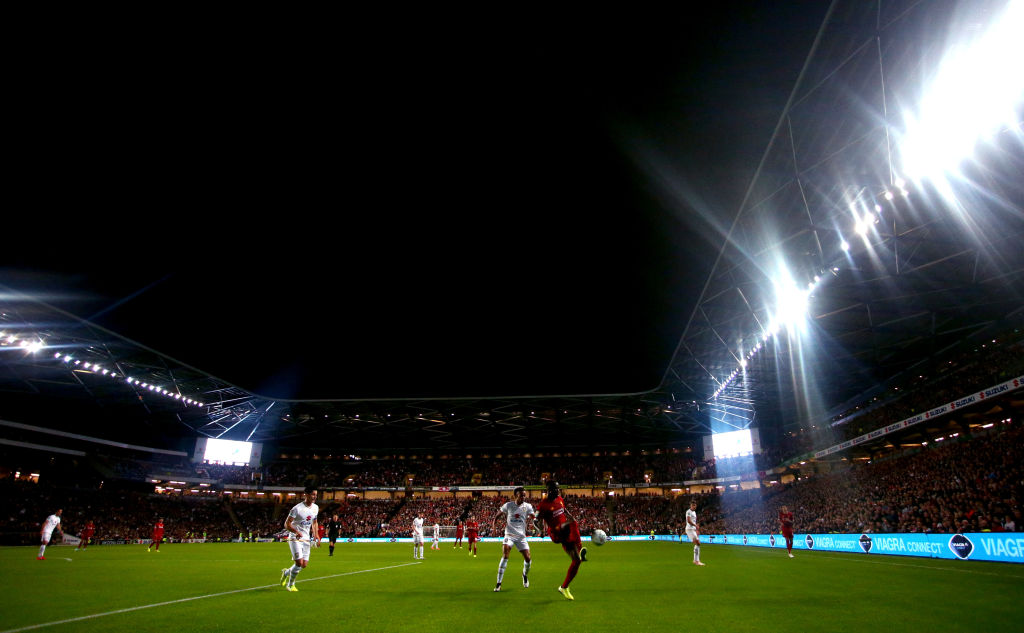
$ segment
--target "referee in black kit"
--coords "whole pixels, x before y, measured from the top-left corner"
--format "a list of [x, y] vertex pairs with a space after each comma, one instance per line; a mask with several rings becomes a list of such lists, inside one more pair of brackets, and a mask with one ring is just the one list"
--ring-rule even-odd
[[329, 556], [333, 556], [336, 540], [338, 539], [340, 528], [340, 524], [337, 513], [327, 522], [327, 529], [329, 541]]

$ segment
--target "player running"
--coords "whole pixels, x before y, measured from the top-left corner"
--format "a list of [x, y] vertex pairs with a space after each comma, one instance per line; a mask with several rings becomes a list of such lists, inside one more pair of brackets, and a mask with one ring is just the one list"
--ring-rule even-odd
[[568, 587], [575, 577], [582, 562], [586, 562], [587, 549], [583, 547], [577, 522], [566, 510], [563, 498], [561, 497], [557, 482], [552, 480], [547, 483], [547, 492], [545, 498], [540, 501], [537, 506], [537, 515], [548, 525], [548, 533], [552, 541], [561, 545], [563, 549], [572, 559], [564, 581], [558, 590], [567, 600], [575, 600]]
[[469, 554], [476, 558], [477, 555], [477, 543], [479, 540], [479, 524], [476, 520], [474, 515], [470, 515], [466, 524], [467, 538], [467, 547]]
[[63, 539], [63, 533], [60, 527], [62, 509], [58, 509], [55, 513], [47, 517], [42, 525], [40, 534], [41, 540], [41, 545], [37, 556], [37, 560], [45, 560], [45, 550], [51, 539], [52, 533], [55, 529]]
[[432, 527], [432, 543], [431, 550], [439, 550], [440, 528], [439, 523], [435, 522]]
[[787, 550], [789, 558], [794, 558], [792, 550], [794, 540], [793, 531], [794, 517], [793, 513], [789, 511], [787, 506], [783, 505], [780, 510], [779, 517], [781, 532], [785, 540]]
[[418, 559], [422, 560], [424, 558], [423, 543], [423, 525], [424, 521], [422, 517], [416, 516], [413, 521], [412, 526], [412, 534], [414, 549], [414, 559]]
[[[281, 583], [288, 591], [297, 592], [298, 590], [295, 586], [296, 576], [307, 566], [311, 548], [311, 534], [316, 534], [318, 530], [318, 518], [319, 508], [315, 502], [317, 498], [317, 490], [312, 488], [307, 488], [304, 493], [302, 502], [298, 503], [290, 511], [283, 526], [290, 533], [288, 541], [293, 560], [293, 566], [281, 570]], [[320, 543], [317, 539], [315, 547], [320, 547]]]
[[151, 542], [147, 548], [147, 552], [154, 550], [159, 552], [159, 547], [162, 541], [164, 533], [164, 526], [162, 518], [158, 517], [157, 520], [152, 529]]
[[694, 545], [693, 556], [693, 564], [699, 566], [706, 566], [700, 559], [700, 551], [699, 530], [697, 522], [697, 515], [696, 513], [697, 503], [694, 499], [690, 504], [690, 508], [686, 512], [685, 516], [686, 524], [685, 530], [688, 538]]
[[84, 550], [86, 549], [95, 533], [95, 527], [93, 521], [89, 519], [81, 532], [80, 539], [81, 539], [79, 547], [75, 547], [75, 551]]
[[497, 582], [494, 592], [500, 591], [504, 574], [508, 563], [508, 557], [513, 545], [517, 548], [524, 558], [522, 577], [524, 589], [529, 587], [528, 575], [531, 564], [531, 559], [529, 545], [527, 539], [527, 532], [533, 533], [537, 530], [534, 521], [535, 512], [532, 505], [525, 502], [525, 488], [518, 487], [513, 490], [513, 501], [507, 502], [500, 507], [492, 520], [491, 531], [494, 532], [494, 524], [500, 518], [504, 517], [506, 522], [505, 533], [503, 544], [503, 555], [498, 567]]

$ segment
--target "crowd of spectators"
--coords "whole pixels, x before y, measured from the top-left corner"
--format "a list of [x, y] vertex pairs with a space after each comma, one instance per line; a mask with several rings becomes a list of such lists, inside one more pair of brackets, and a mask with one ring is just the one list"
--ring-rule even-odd
[[941, 533], [995, 531], [1019, 531], [1021, 524], [1021, 500], [1024, 494], [1024, 430], [1019, 427], [980, 437], [964, 437], [927, 446], [911, 454], [871, 463], [853, 465], [847, 470], [807, 478], [776, 490], [768, 489], [763, 497], [757, 490], [743, 498], [728, 496], [724, 498], [722, 518], [705, 525], [707, 530], [726, 533], [768, 533], [778, 529], [777, 513], [780, 505], [787, 505], [796, 515], [796, 531], [821, 533], [834, 532], [932, 532]]
[[239, 531], [222, 501], [215, 497], [157, 495], [137, 492], [99, 489], [90, 490], [50, 487], [28, 482], [3, 480], [0, 485], [5, 503], [6, 516], [0, 525], [0, 533], [22, 538], [26, 535], [37, 535], [43, 518], [62, 508], [62, 528], [66, 533], [77, 534], [90, 519], [95, 525], [95, 541], [148, 539], [157, 518], [164, 518], [166, 536], [174, 540], [200, 536], [206, 532], [208, 538], [227, 539], [237, 535]]
[[[836, 416], [817, 433], [818, 445], [850, 439], [915, 415], [921, 412], [1020, 375], [1024, 370], [1024, 343], [1019, 333], [981, 344], [951, 359], [944, 360], [929, 372], [916, 375], [876, 396]], [[841, 435], [832, 435], [832, 425], [841, 430]]]
[[443, 499], [409, 499], [391, 519], [390, 524], [394, 532], [400, 536], [411, 536], [413, 518], [420, 517], [424, 519], [425, 537], [429, 539], [431, 534], [428, 528], [436, 523], [442, 526], [448, 526], [455, 525], [462, 517], [466, 508], [466, 500], [453, 498]]
[[[700, 520], [703, 533], [770, 533], [778, 530], [778, 509], [786, 504], [795, 514], [797, 532], [842, 533], [1019, 531], [1023, 525], [1020, 502], [1024, 494], [1024, 431], [1019, 422], [999, 423], [990, 432], [981, 429], [869, 462], [833, 462], [833, 472], [803, 472], [800, 480], [790, 484], [697, 496]], [[58, 508], [64, 508], [64, 530], [75, 535], [88, 519], [96, 523], [96, 540], [146, 540], [155, 519], [163, 516], [167, 536], [175, 540], [204, 535], [221, 540], [236, 537], [239, 532], [265, 536], [280, 532], [285, 511], [297, 498], [247, 500], [231, 495], [156, 494], [139, 486], [118, 488], [89, 477], [80, 458], [64, 457], [51, 462], [52, 471], [42, 475], [43, 484], [6, 477], [0, 480], [0, 492], [5, 500], [0, 534], [30, 536], [38, 532], [40, 521]], [[454, 493], [447, 497], [370, 500], [356, 497], [321, 503], [323, 520], [336, 513], [342, 523], [342, 537], [407, 536], [414, 516], [423, 516], [427, 525], [451, 526], [475, 513], [483, 536], [501, 535], [500, 520], [491, 534], [491, 520], [507, 496], [456, 497]], [[566, 490], [566, 505], [585, 535], [597, 527], [614, 534], [681, 533], [689, 495], [577, 496]], [[722, 463], [697, 462], [676, 453], [650, 456], [620, 456], [618, 465], [612, 456], [581, 458], [579, 467], [571, 471], [568, 460], [493, 460], [500, 481], [509, 476], [513, 484], [536, 473], [553, 473], [566, 483], [575, 475], [588, 479], [600, 469], [611, 468], [614, 472], [647, 474], [651, 465], [683, 464], [705, 474], [723, 468]], [[211, 469], [210, 475], [231, 476], [235, 467], [222, 466]], [[468, 461], [451, 460], [446, 467], [459, 463], [468, 472], [481, 470]], [[240, 468], [241, 478], [252, 472]], [[564, 470], [550, 468], [562, 463]]]
[[549, 479], [577, 484], [605, 485], [609, 482], [634, 484], [679, 482], [697, 477], [714, 477], [715, 460], [699, 460], [688, 454], [665, 451], [643, 455], [621, 455], [558, 457], [523, 457], [513, 456], [483, 460], [463, 459], [438, 460], [416, 459], [398, 460], [390, 459], [341, 461], [319, 460], [284, 460], [274, 462], [263, 468], [263, 485], [298, 486], [310, 479], [322, 488], [433, 487], [486, 484], [493, 485], [507, 485], [540, 484]]

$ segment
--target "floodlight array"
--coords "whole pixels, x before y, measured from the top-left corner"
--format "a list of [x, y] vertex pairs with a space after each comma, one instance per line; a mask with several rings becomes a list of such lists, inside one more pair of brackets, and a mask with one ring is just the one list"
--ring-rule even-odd
[[[791, 280], [776, 285], [777, 308], [772, 320], [759, 337], [760, 341], [742, 357], [738, 360], [738, 365], [725, 379], [720, 381], [711, 398], [715, 399], [741, 375], [754, 357], [772, 341], [781, 329], [793, 327], [803, 316], [806, 306], [814, 291], [829, 274], [838, 275], [839, 267], [830, 265], [814, 275], [813, 280], [808, 282], [805, 289], [800, 288]], [[891, 185], [880, 190], [876, 189], [876, 197], [865, 200], [857, 200], [849, 202], [849, 208], [852, 218], [851, 231], [868, 243], [872, 228], [880, 223], [884, 209], [876, 201], [879, 197], [891, 202], [899, 197], [906, 198], [911, 196], [907, 183], [903, 178], [895, 177]], [[839, 239], [839, 247], [842, 252], [841, 257], [849, 257], [850, 244], [841, 231], [837, 231]]]
[[120, 381], [132, 386], [139, 390], [146, 391], [178, 401], [187, 406], [204, 407], [203, 402], [187, 397], [175, 390], [169, 390], [161, 386], [152, 383], [141, 381], [136, 378], [122, 375], [103, 366], [99, 363], [85, 362], [69, 354], [63, 354], [58, 352], [54, 354], [55, 359], [73, 368], [88, 371]]
[[44, 342], [38, 338], [19, 336], [15, 334], [4, 331], [0, 331], [0, 347], [6, 347], [10, 349], [20, 349], [30, 353], [36, 353], [45, 347]]

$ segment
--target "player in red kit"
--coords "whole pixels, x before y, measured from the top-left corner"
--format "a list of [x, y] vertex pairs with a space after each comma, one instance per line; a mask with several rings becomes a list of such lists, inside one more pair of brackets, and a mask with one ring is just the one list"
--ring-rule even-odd
[[787, 506], [783, 505], [779, 513], [779, 517], [781, 532], [784, 537], [789, 558], [793, 558], [792, 550], [794, 538], [793, 534], [794, 514], [789, 511]]
[[572, 559], [564, 581], [558, 590], [567, 600], [575, 600], [569, 589], [569, 585], [576, 575], [581, 563], [586, 561], [587, 550], [583, 547], [577, 522], [566, 510], [564, 501], [560, 494], [557, 482], [548, 481], [546, 495], [536, 506], [537, 515], [544, 521], [548, 528], [548, 533], [552, 541], [561, 545], [563, 549]]
[[457, 525], [455, 535], [455, 544], [453, 544], [453, 550], [456, 546], [461, 549], [462, 545], [462, 541], [464, 533], [464, 523], [460, 520]]
[[318, 523], [318, 538], [321, 543], [326, 535], [326, 524], [322, 523]]
[[469, 550], [469, 554], [476, 557], [477, 553], [477, 546], [476, 544], [479, 539], [479, 524], [476, 520], [474, 515], [470, 515], [469, 519], [466, 524], [467, 538], [467, 549]]
[[158, 552], [160, 544], [162, 540], [164, 532], [164, 526], [162, 518], [158, 518], [153, 527], [150, 546], [146, 548], [148, 553], [152, 549]]
[[86, 524], [83, 529], [80, 536], [81, 541], [79, 547], [75, 547], [75, 551], [83, 550], [86, 549], [95, 532], [95, 527], [93, 521], [89, 520]]

